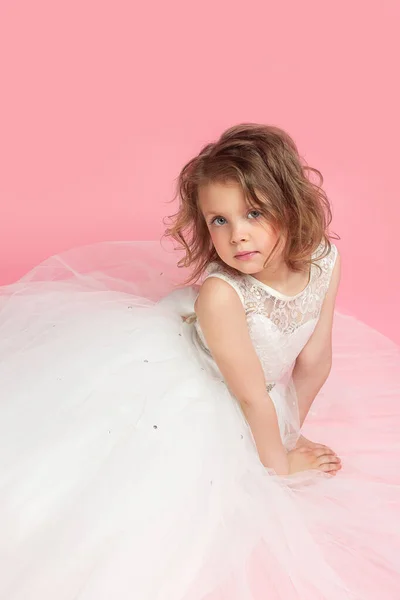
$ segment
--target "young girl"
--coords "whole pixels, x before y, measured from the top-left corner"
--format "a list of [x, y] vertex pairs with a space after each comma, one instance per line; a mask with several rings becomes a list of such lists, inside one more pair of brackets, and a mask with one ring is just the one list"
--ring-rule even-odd
[[340, 277], [340, 256], [328, 230], [332, 215], [326, 195], [306, 174], [314, 169], [304, 166], [292, 139], [277, 127], [245, 123], [226, 130], [217, 142], [209, 144], [181, 170], [178, 183], [180, 206], [165, 235], [178, 241], [185, 252], [177, 266], [185, 267], [186, 285], [173, 265], [177, 258], [153, 243], [137, 242], [96, 244], [51, 257], [17, 282], [1, 289], [0, 403], [0, 599], [9, 600], [392, 600], [400, 598], [399, 411], [399, 348], [354, 319], [335, 313], [334, 342], [332, 336], [335, 299]]

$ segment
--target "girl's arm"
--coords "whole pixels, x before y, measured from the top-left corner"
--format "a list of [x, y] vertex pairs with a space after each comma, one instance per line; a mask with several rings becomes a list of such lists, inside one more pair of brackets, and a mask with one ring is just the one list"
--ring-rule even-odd
[[311, 337], [297, 358], [292, 375], [299, 403], [300, 425], [302, 426], [305, 419], [314, 400], [330, 373], [332, 361], [332, 332], [335, 302], [341, 274], [341, 262], [339, 252], [336, 259], [330, 282], [316, 327]]
[[313, 402], [329, 375], [331, 366], [329, 361], [325, 363], [322, 361], [313, 368], [303, 367], [296, 362], [293, 372], [293, 379], [298, 399], [299, 407], [300, 426], [301, 428]]
[[261, 461], [265, 466], [274, 469], [278, 475], [287, 475], [289, 471], [288, 457], [281, 440], [275, 408], [266, 388], [265, 376], [249, 335], [247, 323], [243, 306], [235, 290], [225, 281], [211, 276], [203, 282], [195, 307], [199, 323], [210, 351], [220, 370], [230, 390], [240, 403], [244, 414], [250, 426]]

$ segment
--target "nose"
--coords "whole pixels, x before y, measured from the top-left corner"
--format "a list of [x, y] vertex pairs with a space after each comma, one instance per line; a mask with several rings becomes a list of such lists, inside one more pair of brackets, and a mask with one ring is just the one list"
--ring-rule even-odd
[[247, 241], [249, 236], [248, 237], [248, 233], [243, 225], [237, 225], [232, 227], [231, 236], [231, 244], [236, 244]]

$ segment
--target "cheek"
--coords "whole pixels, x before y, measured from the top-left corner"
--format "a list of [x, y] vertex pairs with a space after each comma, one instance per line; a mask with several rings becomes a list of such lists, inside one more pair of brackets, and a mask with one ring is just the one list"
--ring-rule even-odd
[[214, 245], [218, 245], [218, 243], [220, 243], [222, 237], [218, 228], [211, 228], [213, 229], [209, 229], [209, 231], [210, 237]]
[[276, 243], [279, 237], [279, 230], [270, 223], [265, 223], [257, 232], [257, 234], [264, 238], [265, 242], [268, 246], [273, 245]]

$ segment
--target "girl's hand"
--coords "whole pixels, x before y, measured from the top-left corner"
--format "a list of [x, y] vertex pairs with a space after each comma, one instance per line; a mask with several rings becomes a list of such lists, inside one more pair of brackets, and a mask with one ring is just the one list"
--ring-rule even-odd
[[[297, 442], [296, 447], [298, 449], [304, 447], [311, 449], [319, 448], [320, 449], [324, 449], [330, 453], [336, 456], [337, 456], [336, 452], [335, 452], [329, 447], [323, 444], [313, 442], [301, 434]], [[334, 472], [330, 474], [336, 475], [335, 474], [338, 469], [333, 469]]]
[[294, 449], [287, 454], [289, 465], [289, 474], [293, 474], [298, 472], [312, 469], [316, 469], [335, 476], [341, 468], [341, 463], [340, 458], [335, 455], [329, 448], [319, 445], [318, 447], [310, 448], [305, 446]]
[[298, 439], [296, 444], [296, 448], [304, 447], [313, 448], [319, 447], [320, 448], [324, 448], [329, 450], [333, 453], [332, 449], [325, 445], [320, 443], [317, 443], [313, 442], [301, 434]]

